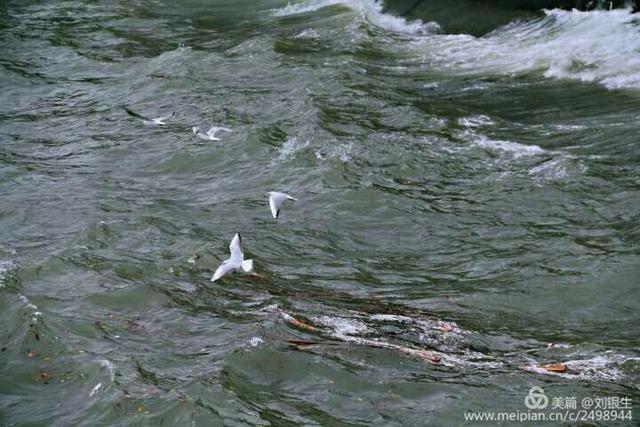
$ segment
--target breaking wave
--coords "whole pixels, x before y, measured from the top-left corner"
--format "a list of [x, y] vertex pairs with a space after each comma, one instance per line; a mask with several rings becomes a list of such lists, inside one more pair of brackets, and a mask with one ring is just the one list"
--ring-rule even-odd
[[459, 74], [485, 75], [490, 74], [506, 75], [532, 73], [540, 73], [548, 78], [568, 79], [600, 84], [609, 89], [640, 89], [640, 19], [627, 9], [582, 11], [547, 10], [542, 18], [511, 23], [481, 37], [464, 34], [440, 34], [437, 22], [410, 21], [383, 12], [382, 4], [373, 0], [307, 0], [274, 10], [275, 16], [286, 16], [316, 11], [322, 8], [339, 4], [348, 7], [371, 24], [388, 31], [407, 34], [413, 36], [406, 47], [427, 67]]
[[577, 11], [548, 10], [541, 19], [513, 23], [498, 29], [483, 37], [478, 38], [468, 35], [434, 35], [415, 40], [413, 44], [424, 56], [424, 62], [435, 67], [448, 69], [454, 72], [481, 74], [517, 74], [541, 71], [546, 78], [564, 78], [587, 82], [599, 83], [609, 89], [640, 88], [640, 21], [627, 10], [581, 12]]
[[316, 11], [326, 7], [337, 5], [343, 5], [348, 7], [358, 14], [359, 17], [378, 27], [394, 32], [418, 35], [431, 33], [440, 29], [439, 25], [433, 22], [425, 23], [419, 20], [411, 21], [389, 14], [383, 13], [383, 9], [382, 2], [378, 2], [374, 0], [310, 0], [299, 3], [289, 4], [284, 8], [273, 10], [274, 16], [286, 16], [307, 13]]

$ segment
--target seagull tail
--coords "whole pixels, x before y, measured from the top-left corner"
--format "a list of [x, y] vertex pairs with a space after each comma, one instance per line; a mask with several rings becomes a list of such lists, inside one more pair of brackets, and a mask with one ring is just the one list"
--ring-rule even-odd
[[242, 263], [242, 268], [245, 273], [251, 273], [253, 270], [253, 260], [251, 259], [247, 260], [244, 260]]
[[286, 195], [288, 196], [286, 197], [290, 200], [294, 201], [298, 201], [298, 199], [291, 196]]

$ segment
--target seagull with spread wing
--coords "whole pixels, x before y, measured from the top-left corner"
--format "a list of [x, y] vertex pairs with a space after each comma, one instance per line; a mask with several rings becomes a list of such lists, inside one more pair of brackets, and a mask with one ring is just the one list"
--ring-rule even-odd
[[271, 191], [265, 194], [269, 197], [269, 204], [273, 217], [277, 219], [279, 216], [281, 207], [283, 203], [287, 200], [297, 201], [297, 199], [285, 193], [275, 191]]
[[211, 280], [213, 282], [234, 271], [242, 271], [246, 273], [251, 273], [253, 270], [253, 260], [244, 260], [244, 254], [241, 247], [241, 238], [238, 232], [236, 233], [231, 241], [229, 248], [230, 250], [230, 257], [222, 262], [215, 272]]

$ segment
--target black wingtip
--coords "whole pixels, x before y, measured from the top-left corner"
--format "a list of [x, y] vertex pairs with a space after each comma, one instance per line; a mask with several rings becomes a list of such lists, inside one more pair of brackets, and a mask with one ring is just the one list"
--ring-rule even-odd
[[123, 104], [123, 109], [131, 116], [147, 120], [149, 119], [139, 113], [136, 112], [129, 108], [129, 106], [125, 104], [124, 106]]

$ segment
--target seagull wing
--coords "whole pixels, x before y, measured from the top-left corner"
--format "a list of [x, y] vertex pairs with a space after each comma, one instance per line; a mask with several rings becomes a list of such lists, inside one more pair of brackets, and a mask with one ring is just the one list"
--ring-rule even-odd
[[274, 218], [278, 218], [280, 210], [281, 205], [283, 204], [285, 200], [291, 200], [296, 201], [298, 200], [285, 193], [279, 192], [269, 192], [269, 202], [272, 214]]
[[234, 264], [241, 264], [244, 259], [244, 255], [240, 245], [241, 241], [241, 237], [240, 237], [239, 233], [236, 233], [231, 241], [229, 248], [231, 255], [229, 260]]
[[229, 262], [229, 260], [225, 260], [217, 269], [212, 277], [211, 281], [213, 282], [220, 279], [221, 278], [230, 272], [234, 270], [234, 267], [233, 263]]
[[163, 122], [168, 119], [174, 116], [175, 114], [175, 112], [171, 111], [168, 115], [152, 119], [152, 121], [157, 122]]
[[271, 211], [273, 217], [277, 219], [279, 215], [279, 210], [281, 203], [282, 202], [277, 200], [277, 196], [272, 193], [269, 198], [269, 203]]
[[126, 106], [123, 106], [124, 110], [130, 115], [144, 120], [151, 121], [152, 121], [152, 119], [143, 115], [132, 110]]

